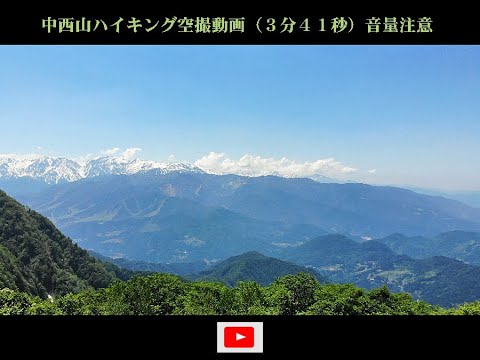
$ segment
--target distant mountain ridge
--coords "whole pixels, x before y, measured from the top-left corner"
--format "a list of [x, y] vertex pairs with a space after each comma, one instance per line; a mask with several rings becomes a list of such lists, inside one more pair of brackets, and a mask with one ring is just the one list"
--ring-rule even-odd
[[453, 231], [440, 234], [434, 237], [424, 237], [420, 236], [410, 237], [397, 233], [381, 239], [376, 240], [386, 245], [397, 253], [407, 255], [413, 258], [420, 259], [436, 256], [444, 256], [456, 259], [466, 263], [480, 266], [480, 233], [460, 231]]
[[[134, 158], [128, 158], [121, 156], [108, 156], [98, 157], [83, 163], [68, 158], [34, 155], [27, 156], [9, 155], [4, 155], [0, 154], [0, 186], [1, 180], [10, 179], [34, 180], [48, 184], [58, 184], [68, 182], [74, 182], [83, 179], [101, 176], [116, 175], [130, 175], [151, 172], [158, 174], [166, 174], [174, 172], [187, 173], [202, 173], [209, 172], [191, 163], [185, 162], [159, 162]], [[308, 177], [320, 183], [338, 183], [338, 180], [319, 174], [315, 174]], [[238, 175], [250, 177], [255, 177], [260, 175], [250, 174], [247, 172]], [[274, 172], [269, 175], [278, 176], [282, 176]]]
[[480, 208], [480, 191], [473, 191], [475, 190], [469, 191], [466, 190], [460, 191], [436, 190], [432, 189], [427, 189], [411, 186], [403, 186], [404, 188], [420, 193], [428, 195], [436, 196], [440, 196], [460, 201], [468, 205], [473, 207]]
[[174, 172], [159, 174], [154, 171], [130, 175], [100, 176], [69, 183], [54, 185], [34, 195], [16, 195], [18, 199], [49, 218], [65, 233], [85, 248], [110, 256], [150, 262], [192, 262], [205, 259], [214, 260], [249, 251], [259, 251], [266, 255], [273, 256], [284, 247], [292, 247], [326, 233], [342, 233], [357, 238], [381, 238], [397, 232], [410, 236], [414, 235], [431, 236], [454, 230], [480, 231], [480, 209], [474, 209], [456, 201], [420, 194], [400, 188], [371, 186], [363, 184], [326, 184], [307, 179], [269, 176], [259, 177], [247, 177], [235, 175], [214, 175], [201, 172]]
[[76, 181], [84, 177], [82, 166], [75, 161], [64, 158], [41, 157], [23, 158], [10, 158], [0, 157], [0, 178], [12, 179], [13, 178], [26, 178], [43, 181], [48, 184], [54, 184], [62, 182], [69, 182]]
[[44, 156], [18, 157], [6, 157], [2, 156], [0, 159], [0, 179], [29, 179], [41, 181], [50, 184], [56, 184], [77, 181], [81, 179], [109, 175], [129, 175], [148, 172], [149, 171], [155, 171], [159, 174], [164, 174], [172, 172], [202, 172], [204, 171], [192, 164], [186, 163], [163, 163], [138, 159], [130, 159], [122, 157], [114, 157], [110, 156], [100, 157], [89, 161], [84, 164], [65, 158], [59, 158]]
[[153, 272], [168, 273], [182, 276], [187, 275], [196, 274], [206, 269], [210, 265], [204, 261], [200, 261], [192, 263], [155, 263], [124, 259], [126, 258], [113, 258], [99, 254], [93, 251], [88, 252], [101, 261], [113, 264], [123, 269], [144, 272]]

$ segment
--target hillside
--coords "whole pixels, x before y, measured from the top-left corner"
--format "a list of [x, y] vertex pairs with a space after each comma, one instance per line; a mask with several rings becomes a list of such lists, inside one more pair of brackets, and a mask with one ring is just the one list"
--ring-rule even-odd
[[[326, 232], [315, 226], [303, 224], [293, 224], [255, 219], [220, 206], [206, 205], [200, 198], [194, 199], [188, 195], [193, 190], [189, 182], [192, 175], [148, 175], [101, 177], [56, 186], [36, 197], [34, 201], [27, 196], [24, 200], [38, 211], [53, 220], [58, 227], [82, 247], [112, 257], [123, 257], [134, 260], [156, 263], [191, 262], [226, 258], [235, 254], [256, 250], [272, 254], [284, 245], [310, 239]], [[168, 179], [179, 183], [171, 185]]]
[[456, 259], [474, 265], [480, 265], [480, 233], [460, 231], [450, 231], [452, 232], [443, 233], [431, 238], [423, 237], [410, 237], [400, 234], [396, 234], [377, 240], [389, 247], [398, 254], [404, 254], [414, 258], [420, 259], [435, 256], [444, 256]]
[[254, 281], [262, 285], [269, 285], [277, 279], [285, 275], [296, 274], [303, 272], [312, 274], [316, 277], [318, 281], [324, 283], [328, 282], [326, 278], [314, 270], [274, 258], [265, 256], [257, 252], [249, 252], [244, 254], [232, 257], [223, 261], [218, 264], [194, 277], [196, 280], [213, 281], [217, 280], [233, 286], [239, 281]]
[[108, 271], [102, 263], [91, 256], [84, 250], [80, 248], [69, 239], [62, 235], [49, 220], [35, 212], [23, 206], [0, 190], [0, 288], [6, 287], [45, 297], [49, 294], [58, 295], [70, 292], [76, 292], [89, 287], [99, 288], [108, 286], [115, 277], [114, 270]]
[[470, 301], [474, 301], [480, 298], [480, 284], [477, 280], [480, 276], [480, 267], [466, 264], [457, 260], [445, 257], [436, 257], [419, 260], [403, 255], [398, 255], [385, 245], [376, 241], [367, 241], [363, 243], [359, 243], [340, 235], [329, 235], [317, 238], [295, 248], [286, 250], [282, 257], [286, 260], [305, 265], [313, 266], [319, 271], [333, 281], [343, 283], [354, 283], [358, 286], [369, 289], [387, 285], [392, 291], [401, 292], [406, 291], [413, 295], [415, 299], [421, 299], [434, 304], [444, 306], [453, 306]]
[[205, 259], [210, 261], [249, 251], [258, 251], [270, 256], [277, 256], [283, 248], [297, 245], [327, 233], [340, 233], [358, 237], [380, 238], [397, 232], [409, 235], [433, 236], [439, 233], [460, 229], [480, 231], [480, 209], [471, 208], [456, 201], [420, 194], [400, 188], [372, 186], [361, 184], [337, 184], [319, 183], [309, 179], [285, 178], [271, 176], [247, 177], [232, 175], [213, 175], [200, 172], [179, 172], [161, 173], [152, 171], [130, 175], [102, 176], [52, 186], [36, 195], [28, 194], [21, 197], [22, 201], [49, 218], [66, 234], [85, 248], [113, 257], [120, 257], [149, 262], [192, 262]]

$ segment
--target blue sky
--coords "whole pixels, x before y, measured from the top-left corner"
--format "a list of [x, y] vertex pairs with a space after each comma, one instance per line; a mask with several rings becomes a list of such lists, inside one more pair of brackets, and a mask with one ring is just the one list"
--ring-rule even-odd
[[29, 154], [33, 153], [80, 158], [89, 154], [98, 155], [110, 148], [141, 148], [138, 157], [165, 162], [172, 153], [177, 160], [194, 162], [201, 159], [212, 166], [242, 166], [240, 158], [247, 154], [254, 156], [243, 161], [255, 162], [254, 166], [282, 166], [281, 158], [287, 158], [291, 171], [303, 171], [318, 160], [333, 158], [325, 175], [377, 184], [413, 185], [430, 188], [480, 191], [480, 46], [56, 46], [1, 46], [0, 51], [0, 121], [2, 126], [0, 153]]

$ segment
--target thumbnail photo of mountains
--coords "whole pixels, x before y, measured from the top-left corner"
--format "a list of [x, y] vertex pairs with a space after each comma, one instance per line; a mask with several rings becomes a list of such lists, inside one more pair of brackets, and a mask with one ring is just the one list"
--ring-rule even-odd
[[473, 46], [11, 46], [1, 46], [0, 120], [2, 127], [0, 146], [0, 315], [480, 315], [480, 121], [480, 47]]

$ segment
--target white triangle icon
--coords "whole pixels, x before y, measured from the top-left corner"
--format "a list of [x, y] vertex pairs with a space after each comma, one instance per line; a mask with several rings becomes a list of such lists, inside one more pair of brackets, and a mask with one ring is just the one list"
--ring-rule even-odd
[[236, 341], [242, 340], [243, 339], [247, 337], [239, 333], [236, 333]]

